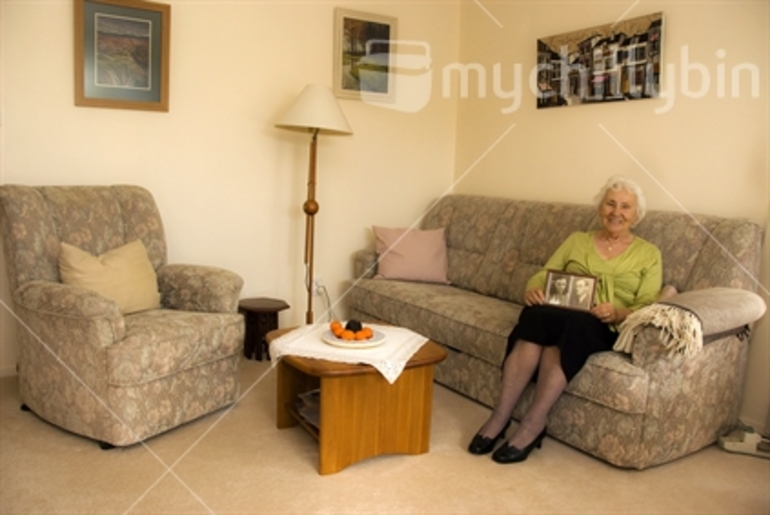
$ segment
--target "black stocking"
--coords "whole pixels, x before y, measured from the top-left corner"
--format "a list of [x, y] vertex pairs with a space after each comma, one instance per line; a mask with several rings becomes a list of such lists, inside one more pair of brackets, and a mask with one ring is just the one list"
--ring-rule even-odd
[[518, 340], [516, 344], [504, 363], [500, 397], [490, 417], [479, 432], [482, 436], [493, 438], [499, 434], [508, 422], [515, 406], [538, 366], [544, 349], [542, 346], [526, 341]]
[[534, 400], [532, 404], [514, 433], [508, 441], [511, 446], [521, 449], [532, 443], [535, 439], [546, 426], [549, 412], [567, 386], [567, 380], [561, 366], [559, 347], [547, 347], [543, 350], [540, 362]]

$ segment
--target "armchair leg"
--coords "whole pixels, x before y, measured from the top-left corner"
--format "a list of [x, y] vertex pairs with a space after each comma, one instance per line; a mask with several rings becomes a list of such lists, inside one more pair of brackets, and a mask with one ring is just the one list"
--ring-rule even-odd
[[[112, 444], [108, 443], [108, 442], [99, 441], [97, 442], [101, 450], [110, 450], [115, 448], [116, 447]], [[28, 412], [32, 412], [32, 410], [24, 403], [22, 403], [20, 407], [21, 411]]]

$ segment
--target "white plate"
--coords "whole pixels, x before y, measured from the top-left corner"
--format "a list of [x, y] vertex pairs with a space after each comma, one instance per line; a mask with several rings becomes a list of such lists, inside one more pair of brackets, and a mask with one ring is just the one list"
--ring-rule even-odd
[[375, 347], [381, 345], [385, 340], [385, 335], [381, 332], [373, 329], [373, 337], [367, 340], [351, 341], [344, 340], [335, 336], [330, 330], [327, 330], [322, 333], [322, 339], [325, 343], [342, 348], [353, 349], [363, 349]]

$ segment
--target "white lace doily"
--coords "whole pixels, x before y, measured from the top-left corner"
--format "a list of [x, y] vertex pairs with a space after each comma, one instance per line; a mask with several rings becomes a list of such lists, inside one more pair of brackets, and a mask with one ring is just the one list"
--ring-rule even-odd
[[373, 329], [381, 332], [386, 336], [383, 344], [372, 348], [350, 349], [333, 346], [324, 342], [321, 336], [329, 327], [325, 324], [313, 324], [300, 327], [270, 342], [270, 354], [275, 359], [289, 355], [355, 364], [367, 364], [377, 369], [391, 385], [396, 381], [409, 360], [428, 339], [406, 328], [373, 324], [366, 324]]

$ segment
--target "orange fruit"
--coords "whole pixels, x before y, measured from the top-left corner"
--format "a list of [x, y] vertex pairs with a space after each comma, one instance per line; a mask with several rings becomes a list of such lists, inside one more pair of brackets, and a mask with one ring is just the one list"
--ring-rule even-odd
[[338, 321], [335, 320], [330, 323], [330, 329], [332, 333], [335, 337], [340, 337], [344, 329], [343, 325]]
[[347, 330], [344, 330], [339, 337], [344, 340], [347, 341], [353, 341], [355, 338], [355, 334], [351, 331]]
[[355, 339], [358, 341], [360, 341], [368, 339], [368, 337], [366, 331], [362, 330], [361, 331], [357, 331], [355, 334]]
[[365, 338], [368, 339], [372, 338], [374, 334], [372, 329], [368, 327], [364, 327], [361, 331], [365, 334]]

